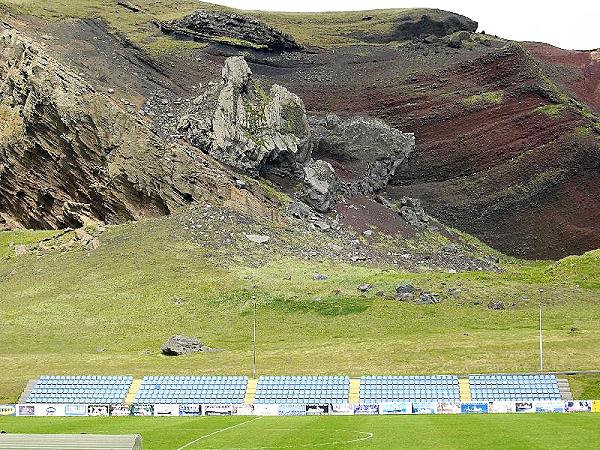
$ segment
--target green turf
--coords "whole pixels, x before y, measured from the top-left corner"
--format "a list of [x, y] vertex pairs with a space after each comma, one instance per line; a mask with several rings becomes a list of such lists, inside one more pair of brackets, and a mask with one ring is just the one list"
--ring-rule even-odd
[[[0, 381], [0, 402], [14, 402], [29, 379], [45, 374], [131, 374], [137, 377], [153, 374], [250, 374], [252, 357], [251, 332], [251, 296], [258, 296], [258, 366], [260, 374], [386, 374], [510, 372], [538, 370], [538, 302], [544, 302], [545, 369], [550, 370], [590, 369], [600, 367], [600, 297], [591, 254], [557, 263], [509, 262], [503, 274], [477, 272], [452, 274], [440, 272], [404, 273], [388, 268], [334, 263], [318, 259], [307, 260], [282, 256], [274, 242], [270, 248], [236, 247], [206, 248], [204, 241], [193, 242], [174, 218], [161, 218], [112, 228], [100, 236], [101, 247], [93, 252], [78, 250], [0, 259], [1, 376]], [[160, 345], [172, 334], [191, 334], [224, 351], [172, 359], [159, 354]], [[407, 282], [426, 290], [443, 293], [439, 305], [418, 305], [394, 300], [394, 286]], [[496, 311], [486, 308], [491, 300], [503, 300], [507, 309]], [[375, 285], [368, 294], [361, 294], [356, 287], [365, 281]], [[325, 282], [312, 280], [315, 270], [330, 276]], [[448, 289], [459, 289], [458, 296], [448, 295]]]
[[[399, 18], [404, 16], [419, 17], [425, 13], [436, 19], [442, 13], [437, 10], [413, 9], [393, 9], [345, 12], [291, 13], [252, 11], [242, 11], [218, 5], [192, 0], [137, 0], [131, 2], [143, 8], [144, 12], [133, 13], [116, 5], [114, 0], [43, 0], [0, 0], [0, 13], [3, 8], [15, 14], [28, 14], [51, 20], [58, 20], [66, 18], [103, 18], [115, 29], [126, 34], [136, 43], [154, 52], [190, 47], [187, 43], [168, 38], [169, 44], [151, 24], [152, 18], [167, 21], [183, 17], [200, 8], [238, 13], [256, 18], [293, 36], [303, 45], [325, 47], [363, 43], [354, 33], [388, 34], [397, 23]], [[364, 21], [363, 16], [371, 16], [372, 20]], [[158, 38], [161, 42], [155, 43]]]
[[[433, 416], [388, 416], [288, 417], [284, 418], [262, 417], [158, 418], [0, 418], [0, 429], [10, 432], [27, 433], [71, 433], [142, 434], [145, 450], [178, 449], [197, 439], [201, 439], [185, 448], [189, 450], [200, 449], [300, 448], [361, 449], [433, 448], [440, 449], [475, 448], [541, 449], [556, 448], [597, 448], [600, 437], [600, 414], [550, 414], [529, 415]], [[352, 443], [347, 441], [365, 439]]]

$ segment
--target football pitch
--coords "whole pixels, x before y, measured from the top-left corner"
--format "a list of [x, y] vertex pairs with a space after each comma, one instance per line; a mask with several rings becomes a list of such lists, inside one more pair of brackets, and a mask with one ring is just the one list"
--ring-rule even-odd
[[520, 414], [421, 416], [360, 416], [296, 417], [193, 417], [177, 418], [128, 417], [46, 418], [39, 417], [23, 418], [0, 418], [0, 429], [9, 433], [49, 433], [142, 434], [144, 450], [255, 449], [284, 449], [307, 448], [340, 449], [388, 449], [421, 448], [452, 449], [483, 448], [545, 449], [552, 448], [598, 448], [600, 440], [600, 414], [548, 414]]

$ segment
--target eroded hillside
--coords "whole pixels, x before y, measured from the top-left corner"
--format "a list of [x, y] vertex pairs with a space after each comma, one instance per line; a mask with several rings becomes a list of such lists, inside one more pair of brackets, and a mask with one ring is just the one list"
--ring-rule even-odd
[[[343, 116], [365, 116], [381, 119], [394, 128], [414, 133], [418, 146], [408, 162], [399, 167], [385, 195], [399, 201], [406, 196], [422, 199], [426, 210], [452, 225], [476, 235], [490, 245], [512, 255], [551, 258], [600, 247], [598, 195], [599, 139], [595, 53], [548, 51], [534, 45], [515, 43], [473, 32], [477, 24], [468, 19], [440, 11], [420, 10], [394, 10], [315, 15], [235, 12], [240, 16], [248, 15], [289, 36], [304, 48], [281, 52], [261, 50], [233, 34], [228, 41], [188, 37], [181, 40], [156, 28], [155, 21], [170, 22], [191, 15], [199, 6], [196, 2], [180, 1], [176, 12], [160, 2], [138, 2], [142, 10], [135, 12], [106, 0], [93, 9], [76, 4], [68, 10], [51, 1], [43, 11], [8, 0], [6, 22], [43, 43], [49, 53], [85, 77], [93, 87], [152, 124], [161, 138], [176, 141], [182, 137], [177, 130], [178, 119], [208, 82], [218, 78], [225, 57], [244, 54], [253, 72], [268, 86], [273, 82], [287, 87], [303, 99], [309, 114], [317, 116], [333, 112]], [[340, 175], [352, 170], [354, 163], [331, 155], [322, 155]], [[352, 217], [355, 226], [368, 228], [371, 214]], [[557, 76], [564, 64], [574, 67], [567, 78]], [[202, 4], [203, 10], [232, 12], [225, 8]], [[288, 187], [285, 181], [272, 178], [285, 191]]]

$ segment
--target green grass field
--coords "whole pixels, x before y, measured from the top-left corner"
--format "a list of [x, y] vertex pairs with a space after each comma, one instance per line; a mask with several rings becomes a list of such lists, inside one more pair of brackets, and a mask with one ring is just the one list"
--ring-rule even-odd
[[570, 448], [587, 449], [597, 448], [600, 437], [600, 414], [573, 414], [491, 415], [475, 416], [370, 416], [288, 417], [284, 418], [268, 417], [154, 418], [135, 417], [85, 418], [0, 418], [0, 429], [12, 433], [77, 433], [142, 434], [145, 450], [245, 449], [321, 448], [334, 449], [392, 449], [415, 448], [453, 449], [481, 448], [526, 449]]
[[[172, 217], [113, 227], [99, 237], [102, 244], [96, 251], [76, 250], [18, 257], [0, 257], [0, 337], [2, 344], [0, 351], [0, 402], [14, 403], [27, 382], [44, 374], [130, 374], [138, 377], [155, 374], [250, 374], [252, 361], [252, 294], [258, 298], [258, 374], [399, 374], [517, 372], [538, 370], [538, 302], [544, 303], [545, 369], [550, 370], [594, 369], [600, 366], [600, 297], [598, 251], [556, 263], [506, 261], [504, 274], [475, 272], [455, 274], [429, 271], [408, 274], [388, 267], [342, 264], [320, 259], [307, 260], [280, 255], [276, 245], [255, 250], [245, 247], [205, 248], [205, 241], [193, 241]], [[172, 334], [190, 334], [223, 351], [170, 359], [160, 354], [160, 346]], [[443, 293], [441, 304], [418, 305], [393, 299], [394, 287], [407, 281], [424, 290]], [[9, 254], [11, 243], [30, 242], [32, 237], [22, 233], [0, 233], [0, 254]], [[599, 376], [587, 376], [574, 384], [578, 392], [588, 395], [598, 393]], [[490, 300], [503, 300], [507, 309], [496, 311], [486, 307]], [[367, 281], [375, 287], [364, 295], [357, 286]], [[315, 270], [330, 276], [324, 281], [312, 280]], [[458, 289], [458, 295], [447, 295], [448, 289]]]

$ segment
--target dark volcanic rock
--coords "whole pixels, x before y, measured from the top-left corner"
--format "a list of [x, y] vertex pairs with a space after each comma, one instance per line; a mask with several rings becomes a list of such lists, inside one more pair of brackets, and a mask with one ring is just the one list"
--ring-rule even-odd
[[403, 284], [405, 285], [400, 285], [396, 287], [396, 293], [399, 294], [409, 293], [412, 294], [416, 291], [416, 289], [413, 285], [409, 284]]
[[486, 306], [490, 309], [497, 310], [501, 310], [505, 309], [505, 306], [503, 302], [499, 301], [492, 301]]
[[377, 119], [362, 117], [342, 118], [336, 115], [331, 114], [323, 117], [309, 117], [309, 123], [312, 135], [314, 157], [324, 159], [333, 163], [339, 178], [344, 182], [343, 188], [344, 194], [349, 197], [360, 194], [369, 194], [382, 189], [387, 185], [397, 169], [415, 149], [415, 139], [413, 133], [404, 133], [392, 127]]
[[214, 38], [227, 38], [247, 41], [259, 47], [263, 47], [272, 50], [297, 50], [302, 47], [292, 37], [253, 18], [230, 13], [202, 10], [197, 10], [192, 14], [169, 24], [181, 29], [188, 30], [200, 36], [206, 36]]
[[196, 338], [179, 335], [173, 335], [161, 348], [161, 352], [167, 356], [178, 356], [203, 351], [208, 348]]
[[438, 303], [440, 302], [439, 295], [434, 293], [422, 292], [419, 297], [416, 301], [417, 304], [433, 304]]
[[426, 38], [431, 41], [431, 36], [436, 36], [440, 37], [452, 34], [458, 31], [476, 32], [478, 23], [464, 16], [450, 12], [439, 10], [422, 10], [422, 12], [417, 11], [403, 15], [397, 19], [396, 24], [390, 32], [386, 33], [354, 33], [354, 37], [360, 38], [366, 41], [385, 43], [393, 41], [409, 40], [413, 40]]
[[437, 36], [445, 36], [460, 31], [476, 32], [478, 23], [462, 15], [444, 11], [433, 11], [430, 13], [426, 13], [419, 16], [408, 15], [401, 17], [391, 35], [396, 40], [401, 40], [412, 39], [434, 35]]

